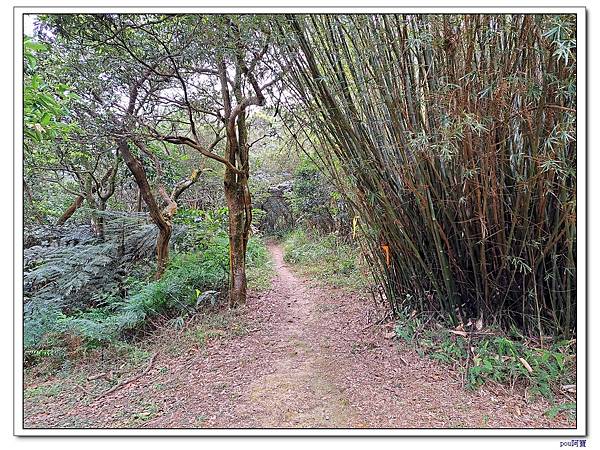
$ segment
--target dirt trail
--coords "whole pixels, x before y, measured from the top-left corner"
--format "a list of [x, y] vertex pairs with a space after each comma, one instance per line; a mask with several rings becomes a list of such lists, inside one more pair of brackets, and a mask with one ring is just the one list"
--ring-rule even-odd
[[[271, 244], [270, 250], [276, 270], [271, 290], [259, 296], [251, 296], [247, 306], [240, 312], [247, 322], [247, 333], [212, 341], [203, 349], [193, 349], [178, 357], [160, 354], [151, 372], [115, 393], [98, 400], [81, 397], [73, 401], [74, 392], [61, 394], [50, 400], [43, 412], [26, 403], [26, 427], [121, 427], [312, 428], [363, 427], [386, 428], [455, 428], [516, 427], [523, 428], [574, 427], [563, 414], [550, 421], [543, 413], [550, 407], [546, 402], [527, 403], [522, 392], [510, 392], [506, 387], [494, 386], [472, 392], [464, 389], [459, 375], [444, 366], [418, 356], [414, 351], [401, 348], [395, 341], [385, 338], [385, 328], [371, 325], [373, 303], [336, 289], [322, 287], [297, 275], [284, 263], [281, 248]], [[70, 407], [56, 409], [62, 403]]]
[[328, 363], [331, 357], [330, 330], [325, 329], [324, 313], [328, 306], [328, 300], [321, 291], [306, 286], [284, 263], [281, 247], [273, 245], [270, 250], [277, 273], [269, 298], [277, 302], [272, 306], [281, 310], [282, 315], [274, 322], [270, 332], [270, 339], [278, 355], [271, 372], [253, 381], [248, 388], [249, 402], [241, 402], [236, 412], [246, 414], [250, 405], [257, 426], [267, 427], [348, 427], [355, 423], [354, 412], [350, 407], [348, 398], [344, 394], [343, 389], [332, 376]]

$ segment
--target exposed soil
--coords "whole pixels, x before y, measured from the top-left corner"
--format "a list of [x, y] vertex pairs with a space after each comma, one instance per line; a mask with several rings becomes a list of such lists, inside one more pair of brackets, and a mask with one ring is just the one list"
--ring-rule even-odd
[[334, 428], [338, 427], [405, 428], [550, 428], [568, 428], [576, 426], [563, 412], [552, 420], [543, 413], [551, 406], [542, 399], [529, 404], [522, 390], [493, 385], [474, 392], [464, 388], [460, 374], [446, 366], [424, 358], [389, 338], [389, 328], [371, 323], [376, 314], [371, 300], [319, 285], [296, 274], [284, 263], [280, 246], [271, 245], [270, 249], [277, 272], [271, 290], [259, 295], [251, 295], [246, 306], [235, 313], [226, 330], [214, 329], [206, 345], [193, 345], [168, 331], [161, 335], [162, 343], [152, 349], [159, 352], [153, 365], [144, 375], [108, 395], [97, 399], [91, 391], [97, 381], [80, 381], [55, 378], [43, 382], [28, 380], [27, 391], [41, 393], [27, 397], [25, 404], [25, 426], [33, 428], [92, 428], [117, 427], [168, 428]]

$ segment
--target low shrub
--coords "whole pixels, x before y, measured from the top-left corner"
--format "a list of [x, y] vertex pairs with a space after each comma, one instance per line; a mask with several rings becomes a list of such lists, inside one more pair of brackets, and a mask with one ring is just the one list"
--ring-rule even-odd
[[[100, 347], [137, 335], [141, 331], [152, 326], [152, 322], [163, 317], [181, 321], [207, 304], [213, 305], [227, 294], [229, 270], [229, 248], [228, 237], [222, 226], [224, 221], [221, 213], [210, 216], [204, 215], [197, 228], [202, 228], [206, 233], [202, 235], [197, 229], [188, 234], [203, 237], [197, 241], [189, 240], [179, 247], [189, 251], [182, 253], [174, 253], [164, 274], [160, 280], [149, 280], [150, 270], [127, 278], [122, 295], [110, 295], [93, 307], [83, 310], [64, 311], [49, 304], [40, 304], [26, 311], [24, 326], [24, 343], [26, 360], [33, 361], [48, 357], [65, 358], [76, 353]], [[252, 237], [248, 245], [247, 256], [249, 284], [251, 288], [268, 287], [272, 270], [265, 244], [257, 237]], [[186, 226], [193, 222], [194, 214], [188, 214]]]
[[363, 289], [368, 286], [369, 278], [366, 268], [362, 265], [359, 248], [333, 234], [325, 235], [309, 234], [303, 230], [295, 230], [287, 235], [283, 240], [284, 257], [285, 261], [299, 266], [302, 271], [334, 286], [345, 287], [356, 289]]
[[455, 365], [464, 374], [467, 387], [474, 389], [488, 382], [507, 383], [513, 385], [520, 381], [528, 388], [530, 396], [540, 395], [552, 401], [562, 385], [574, 384], [575, 376], [575, 350], [573, 346], [574, 341], [557, 341], [548, 343], [543, 347], [534, 340], [528, 340], [521, 336], [511, 336], [503, 334], [498, 330], [488, 330], [484, 332], [469, 333], [461, 331], [457, 334], [439, 324], [430, 326], [418, 316], [400, 318], [395, 325], [395, 335], [400, 339], [414, 346], [419, 354], [447, 364]]

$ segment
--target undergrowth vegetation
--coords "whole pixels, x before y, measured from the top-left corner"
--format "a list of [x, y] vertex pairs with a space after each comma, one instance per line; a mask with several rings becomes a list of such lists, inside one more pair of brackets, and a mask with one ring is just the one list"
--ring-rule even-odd
[[[568, 389], [574, 388], [576, 373], [575, 349], [576, 340], [558, 340], [541, 343], [537, 340], [527, 339], [514, 328], [510, 334], [502, 333], [500, 329], [493, 329], [466, 331], [459, 329], [447, 329], [438, 322], [434, 325], [416, 312], [397, 320], [394, 331], [397, 338], [415, 348], [419, 354], [456, 367], [462, 375], [465, 386], [475, 389], [487, 383], [496, 383], [507, 384], [511, 386], [520, 385], [526, 388], [529, 397], [534, 398], [540, 395], [553, 402], [557, 396], [563, 398]], [[468, 324], [467, 328], [475, 326]]]
[[321, 235], [315, 233], [310, 234], [300, 229], [289, 233], [283, 238], [284, 260], [298, 266], [302, 272], [315, 277], [334, 286], [348, 288], [354, 290], [360, 290], [368, 287], [370, 278], [357, 246], [340, 237], [333, 234]]
[[[47, 357], [63, 359], [83, 354], [93, 349], [130, 340], [154, 328], [154, 324], [169, 319], [173, 325], [181, 324], [208, 305], [214, 306], [225, 298], [227, 293], [229, 267], [228, 255], [229, 249], [228, 239], [225, 229], [227, 210], [215, 211], [184, 210], [175, 221], [188, 228], [184, 238], [177, 242], [176, 250], [163, 276], [158, 280], [152, 280], [152, 265], [142, 260], [134, 275], [128, 277], [121, 289], [121, 296], [116, 292], [90, 307], [71, 310], [45, 304], [40, 308], [31, 308], [25, 319], [25, 357], [30, 362]], [[249, 282], [252, 289], [264, 289], [269, 285], [272, 269], [265, 245], [259, 237], [252, 237], [249, 242], [247, 256]]]

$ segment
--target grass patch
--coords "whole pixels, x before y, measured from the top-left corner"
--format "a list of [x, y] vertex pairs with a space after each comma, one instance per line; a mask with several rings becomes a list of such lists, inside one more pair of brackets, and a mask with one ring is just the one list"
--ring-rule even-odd
[[132, 412], [129, 414], [123, 413], [124, 422], [124, 426], [130, 428], [136, 428], [141, 426], [145, 423], [151, 420], [157, 416], [159, 411], [159, 405], [154, 402], [148, 401], [141, 401], [136, 407], [137, 410]]
[[42, 385], [30, 388], [24, 389], [24, 395], [25, 399], [31, 399], [41, 397], [53, 397], [59, 395], [62, 391], [62, 387], [56, 383], [51, 385]]
[[236, 310], [223, 310], [212, 314], [206, 315], [192, 322], [185, 334], [187, 339], [199, 347], [202, 348], [211, 341], [234, 336], [243, 336], [247, 334], [248, 330], [246, 325]]
[[132, 366], [138, 366], [144, 363], [149, 359], [151, 355], [149, 351], [143, 349], [133, 344], [121, 341], [116, 341], [113, 347], [115, 352], [115, 356], [120, 360], [124, 360]]
[[251, 237], [249, 243], [247, 255], [247, 265], [246, 269], [248, 288], [254, 291], [265, 291], [270, 288], [272, 279], [275, 274], [274, 267], [265, 244], [263, 240], [257, 237]]
[[363, 263], [358, 248], [344, 241], [337, 236], [329, 234], [324, 236], [310, 235], [302, 230], [296, 230], [283, 237], [284, 260], [295, 265], [304, 273], [333, 286], [345, 288], [352, 290], [362, 290], [368, 287], [370, 280], [367, 269]]
[[576, 412], [577, 407], [576, 403], [562, 403], [564, 404], [559, 404], [555, 405], [547, 411], [546, 410], [546, 415], [550, 418], [552, 419], [556, 417], [559, 413], [563, 411], [567, 411], [571, 413], [573, 416]]

